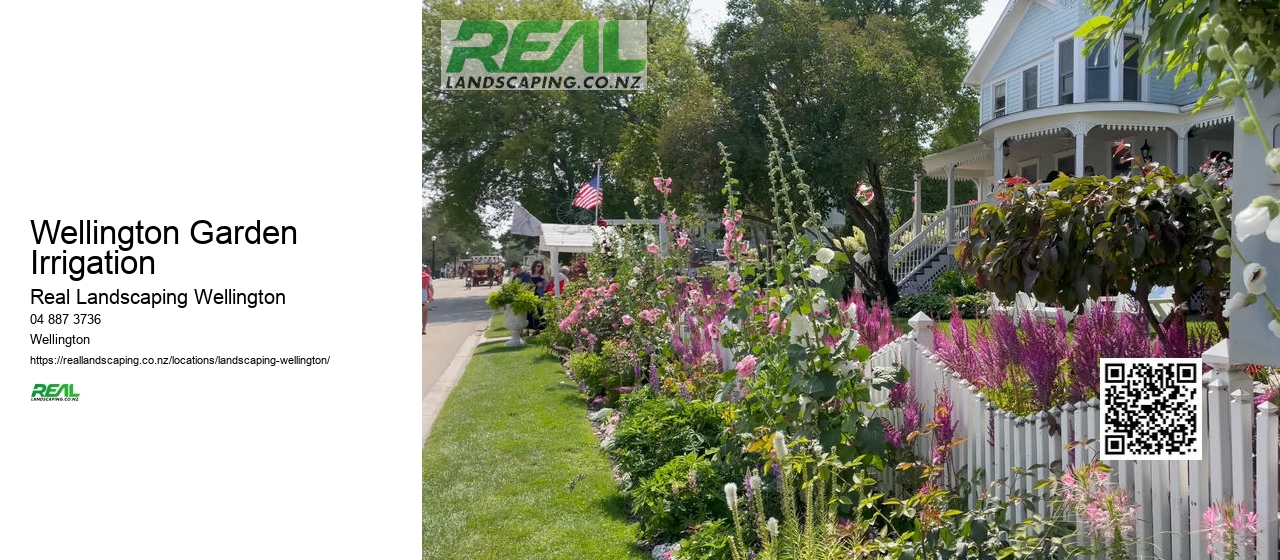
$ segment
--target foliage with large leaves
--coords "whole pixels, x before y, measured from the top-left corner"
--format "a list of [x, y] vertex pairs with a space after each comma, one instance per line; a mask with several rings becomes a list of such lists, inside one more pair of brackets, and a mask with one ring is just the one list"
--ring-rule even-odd
[[[962, 242], [958, 252], [962, 265], [975, 275], [979, 286], [1011, 301], [1019, 290], [1034, 294], [1040, 301], [1055, 301], [1072, 310], [1089, 298], [1127, 293], [1134, 296], [1153, 321], [1147, 299], [1154, 286], [1174, 286], [1174, 301], [1181, 309], [1198, 287], [1206, 290], [1206, 309], [1210, 309], [1222, 332], [1226, 332], [1219, 295], [1230, 272], [1229, 261], [1219, 252], [1226, 242], [1215, 221], [1210, 204], [1225, 208], [1230, 206], [1229, 190], [1213, 188], [1214, 198], [1210, 200], [1184, 176], [1177, 176], [1164, 167], [1145, 175], [1109, 179], [1100, 177], [1060, 178], [1048, 186], [1016, 185], [998, 194], [997, 204], [981, 204], [973, 213], [968, 239]], [[1181, 320], [1182, 312], [1174, 312], [1168, 320]], [[1157, 333], [1165, 339], [1164, 328]]]

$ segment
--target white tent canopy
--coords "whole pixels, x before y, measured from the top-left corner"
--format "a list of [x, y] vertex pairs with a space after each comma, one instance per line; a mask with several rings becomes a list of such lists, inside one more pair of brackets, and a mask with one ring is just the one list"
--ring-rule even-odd
[[561, 252], [580, 253], [588, 253], [592, 252], [595, 241], [604, 237], [606, 228], [593, 225], [555, 224], [548, 224], [542, 223], [538, 250], [545, 252], [557, 253]]

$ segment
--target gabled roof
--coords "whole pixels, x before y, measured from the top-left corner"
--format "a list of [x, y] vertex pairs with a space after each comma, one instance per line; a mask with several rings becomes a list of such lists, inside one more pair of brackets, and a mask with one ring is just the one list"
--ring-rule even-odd
[[1010, 0], [1003, 12], [979, 51], [964, 79], [965, 84], [975, 87], [981, 87], [983, 81], [1013, 36], [1032, 2], [1037, 2], [1048, 7], [1055, 5], [1055, 0]]

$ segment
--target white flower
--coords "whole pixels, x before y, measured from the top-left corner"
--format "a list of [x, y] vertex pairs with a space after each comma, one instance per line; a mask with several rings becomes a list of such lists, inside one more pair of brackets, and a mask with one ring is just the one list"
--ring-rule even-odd
[[641, 274], [642, 270], [639, 266], [634, 266], [632, 272], [637, 275]]
[[810, 279], [820, 283], [828, 277], [828, 271], [823, 267], [816, 265], [812, 265], [807, 270]]
[[1268, 229], [1268, 222], [1272, 221], [1270, 217], [1270, 211], [1266, 206], [1250, 205], [1240, 212], [1234, 219], [1234, 225], [1237, 239], [1242, 242], [1253, 235], [1261, 234]]
[[870, 260], [870, 254], [860, 251], [854, 254], [854, 259], [857, 264], [865, 266]]
[[813, 328], [811, 320], [806, 316], [794, 312], [787, 318], [790, 325], [790, 337], [792, 343], [796, 343], [813, 335]]
[[731, 510], [736, 508], [737, 498], [737, 488], [736, 483], [730, 482], [725, 485], [724, 489], [727, 501], [728, 504]]
[[819, 294], [814, 300], [812, 308], [815, 313], [822, 313], [826, 312], [829, 308], [829, 300], [823, 295]]
[[1266, 235], [1269, 240], [1280, 245], [1280, 216], [1271, 221], [1266, 230]]
[[805, 395], [801, 395], [798, 399], [798, 403], [802, 409], [809, 404], [813, 402], [812, 399]]
[[637, 196], [638, 197], [635, 197], [633, 201], [635, 206], [640, 206], [641, 204], [641, 198]]
[[1280, 173], [1280, 146], [1269, 151], [1265, 159], [1266, 165]]
[[1266, 268], [1258, 263], [1249, 263], [1244, 267], [1243, 274], [1245, 281], [1245, 287], [1248, 292], [1255, 295], [1266, 293], [1265, 279], [1267, 274]]
[[845, 360], [835, 364], [834, 371], [837, 375], [844, 375], [856, 371], [857, 363], [851, 360]]
[[824, 247], [817, 250], [816, 255], [817, 260], [823, 264], [827, 264], [831, 262], [835, 254], [833, 250], [829, 248]]
[[637, 280], [633, 278], [633, 279], [629, 280], [627, 284], [629, 288], [633, 289], [636, 288], [637, 284]]
[[780, 431], [775, 433], [773, 440], [773, 448], [778, 460], [780, 466], [785, 466], [787, 455], [787, 448], [784, 435]]
[[768, 531], [772, 539], [777, 539], [779, 532], [779, 526], [778, 521], [775, 517], [770, 517], [766, 523]]
[[1278, 338], [1280, 338], [1280, 321], [1272, 319], [1268, 324], [1268, 329]]
[[1224, 306], [1223, 315], [1224, 318], [1229, 318], [1234, 312], [1247, 306], [1246, 297], [1243, 292], [1237, 292], [1230, 297]]

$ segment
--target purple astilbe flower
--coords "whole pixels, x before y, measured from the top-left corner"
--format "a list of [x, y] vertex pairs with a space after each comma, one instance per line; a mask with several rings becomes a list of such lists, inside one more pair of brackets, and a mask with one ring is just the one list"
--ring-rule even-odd
[[913, 399], [903, 411], [903, 420], [902, 436], [904, 440], [919, 429], [921, 425], [921, 419], [923, 416], [923, 404], [917, 402]]
[[660, 380], [657, 362], [651, 360], [648, 373], [648, 381], [652, 391], [656, 394], [658, 393], [660, 386]]
[[899, 409], [904, 407], [915, 400], [914, 389], [909, 383], [901, 383], [894, 386], [889, 393], [888, 404], [889, 408], [894, 409]]
[[748, 472], [744, 474], [743, 483], [744, 497], [747, 502], [754, 500], [756, 491], [752, 482], [752, 472]]
[[1022, 322], [1022, 329], [1025, 335], [1024, 344], [1020, 351], [1021, 363], [1033, 386], [1033, 394], [1036, 401], [1042, 408], [1047, 409], [1052, 406], [1052, 395], [1057, 382], [1059, 365], [1066, 356], [1067, 326], [1063, 312], [1059, 309], [1057, 322], [1037, 321], [1029, 312], [1025, 313]]
[[950, 446], [953, 441], [956, 424], [952, 417], [953, 405], [949, 391], [945, 389], [935, 389], [934, 418], [933, 417], [935, 449], [932, 456], [933, 463], [938, 466], [945, 463], [949, 453]]
[[888, 444], [894, 448], [901, 448], [903, 444], [903, 435], [887, 418], [880, 418], [884, 429], [886, 441]]

